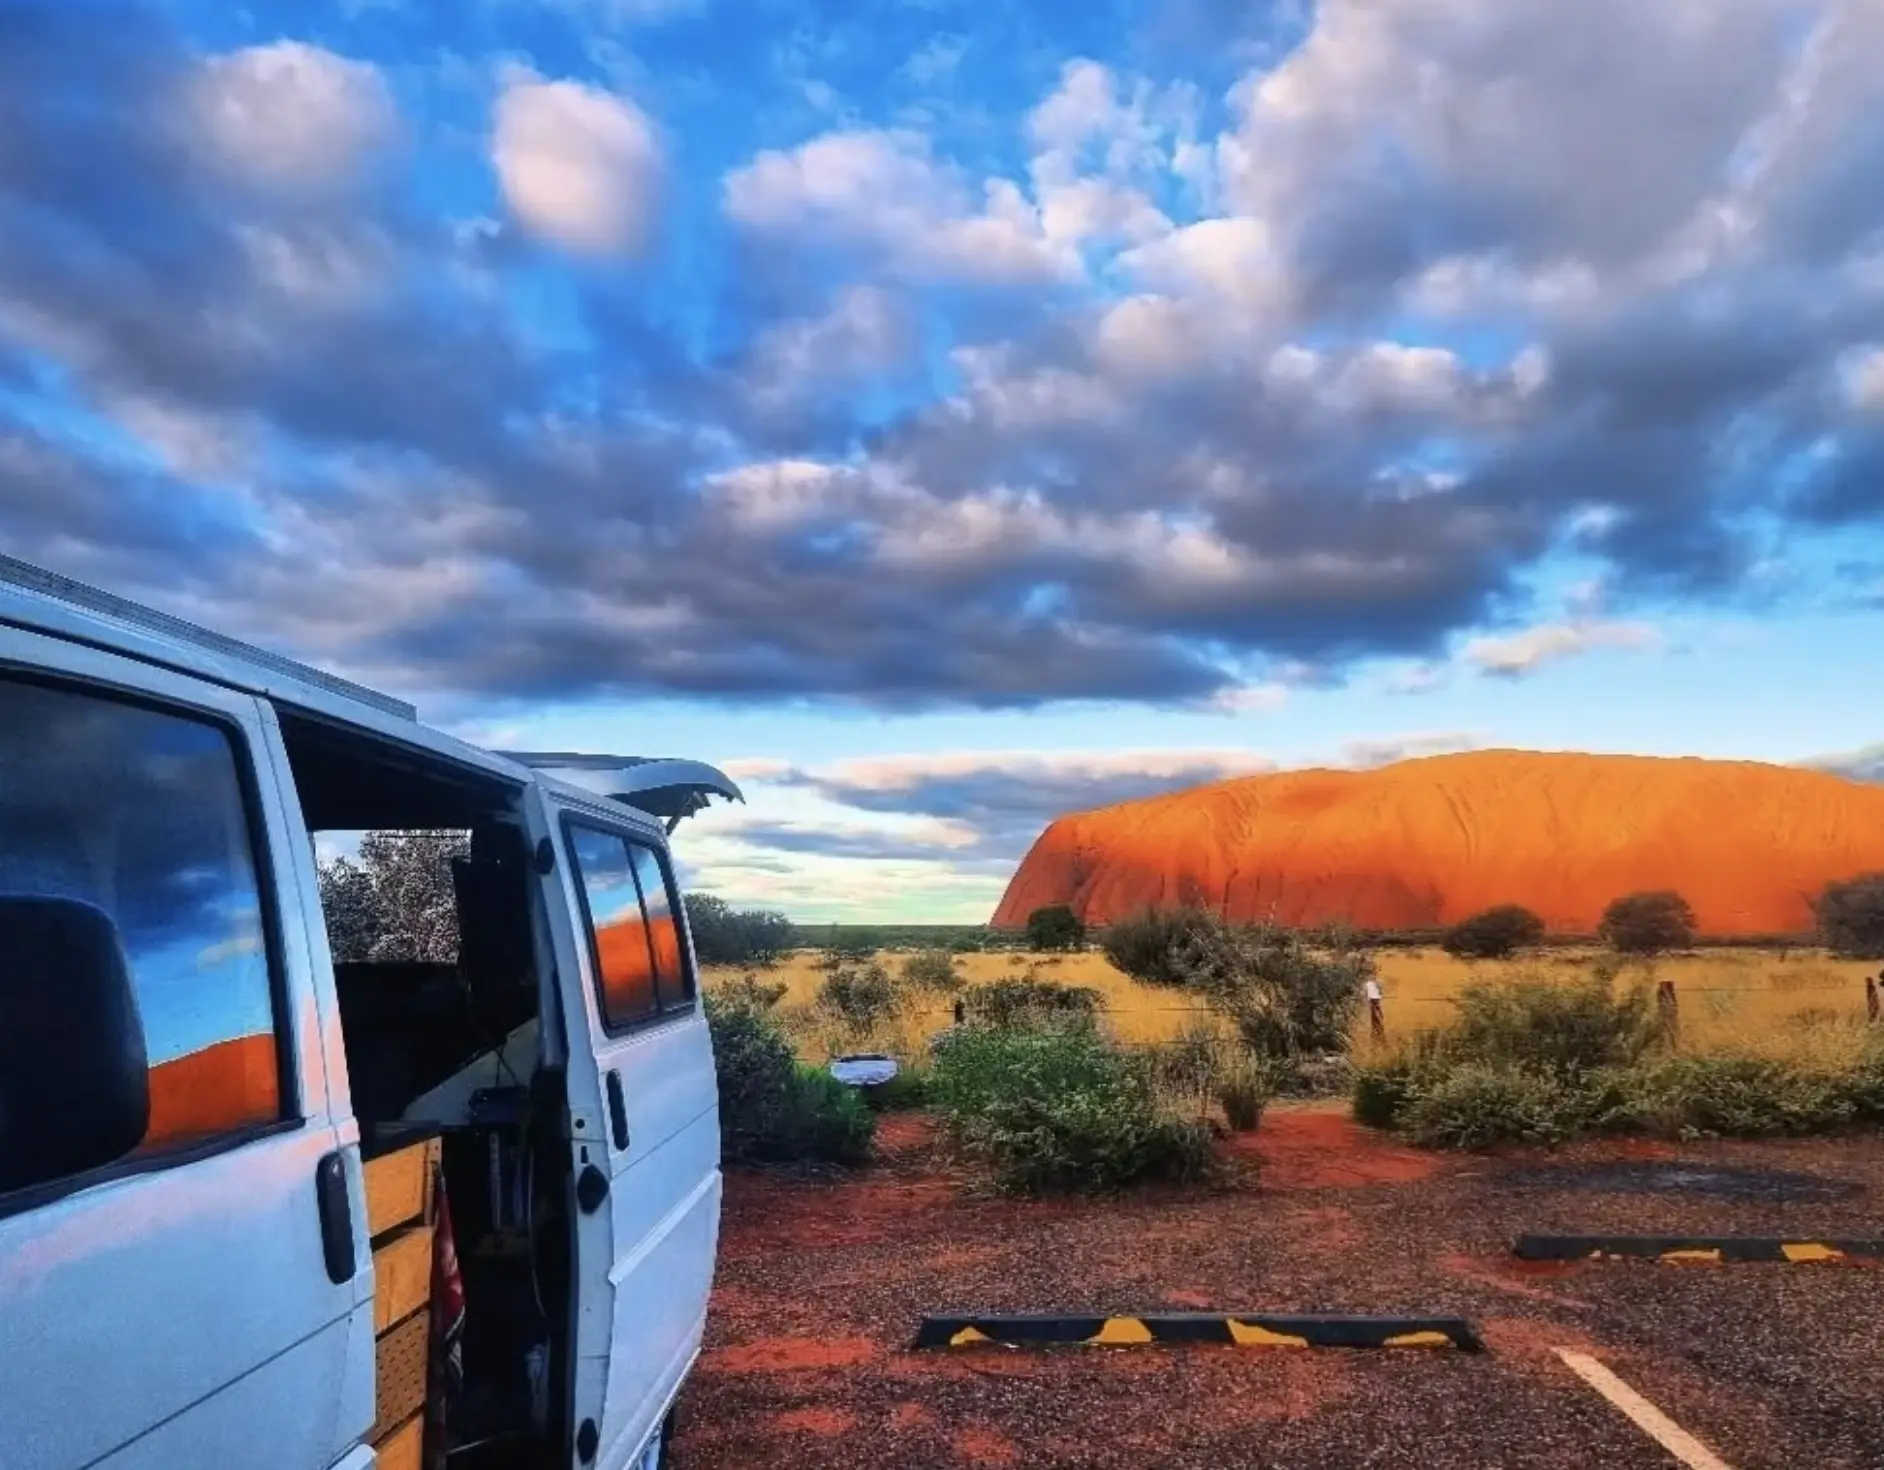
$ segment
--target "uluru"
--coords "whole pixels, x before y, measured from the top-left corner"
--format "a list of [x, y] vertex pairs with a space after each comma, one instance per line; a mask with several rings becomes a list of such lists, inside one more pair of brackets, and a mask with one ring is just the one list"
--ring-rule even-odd
[[1809, 769], [1741, 761], [1501, 750], [1415, 758], [1372, 769], [1306, 769], [1232, 779], [1058, 818], [1047, 827], [1016, 870], [992, 923], [1018, 928], [1037, 907], [1067, 903], [1089, 923], [1106, 923], [1149, 909], [1195, 904], [1241, 920], [1269, 918], [1293, 926], [1341, 922], [1370, 931], [1444, 926], [1497, 903], [1520, 903], [1538, 913], [1554, 933], [1591, 934], [1610, 900], [1632, 891], [1672, 888], [1687, 897], [1703, 935], [1801, 934], [1813, 928], [1812, 901], [1828, 882], [1884, 868], [1884, 788]]

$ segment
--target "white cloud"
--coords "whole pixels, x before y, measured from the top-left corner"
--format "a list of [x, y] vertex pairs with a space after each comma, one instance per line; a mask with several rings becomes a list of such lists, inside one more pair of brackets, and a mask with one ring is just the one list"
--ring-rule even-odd
[[1846, 398], [1853, 408], [1865, 413], [1884, 416], [1884, 347], [1870, 347], [1849, 353], [1840, 365], [1840, 374]]
[[494, 112], [491, 159], [509, 209], [529, 231], [571, 252], [591, 256], [633, 256], [644, 248], [652, 232], [662, 174], [661, 148], [652, 122], [630, 99], [572, 81], [546, 81], [520, 68], [507, 74]]
[[1461, 659], [1488, 675], [1512, 678], [1522, 677], [1551, 662], [1602, 649], [1653, 650], [1664, 646], [1661, 633], [1646, 623], [1614, 620], [1584, 620], [1543, 624], [1509, 635], [1472, 638], [1462, 647]]
[[1229, 304], [1266, 313], [1280, 313], [1291, 301], [1289, 277], [1268, 225], [1250, 216], [1202, 220], [1120, 255], [1119, 264], [1127, 272], [1168, 295], [1214, 297]]
[[887, 267], [907, 277], [999, 283], [1036, 282], [1078, 274], [1078, 260], [1048, 241], [1037, 211], [1010, 180], [987, 180], [979, 202], [963, 178], [931, 157], [926, 140], [909, 132], [863, 132], [829, 133], [791, 150], [768, 150], [726, 176], [722, 199], [727, 216], [746, 230], [809, 245], [827, 244], [875, 251]]
[[763, 408], [785, 408], [829, 384], [866, 380], [892, 368], [909, 356], [915, 344], [915, 330], [909, 313], [892, 293], [875, 286], [857, 285], [844, 289], [823, 316], [788, 320], [767, 329], [754, 346], [744, 379]]
[[389, 92], [377, 68], [304, 43], [285, 40], [207, 58], [187, 83], [187, 107], [191, 134], [218, 165], [251, 186], [288, 193], [325, 193], [350, 184], [373, 154], [384, 148], [396, 131], [398, 118]]
[[1419, 757], [1473, 750], [1481, 744], [1479, 738], [1469, 733], [1452, 731], [1412, 732], [1396, 736], [1354, 739], [1343, 743], [1340, 753], [1341, 763], [1357, 769], [1369, 769]]

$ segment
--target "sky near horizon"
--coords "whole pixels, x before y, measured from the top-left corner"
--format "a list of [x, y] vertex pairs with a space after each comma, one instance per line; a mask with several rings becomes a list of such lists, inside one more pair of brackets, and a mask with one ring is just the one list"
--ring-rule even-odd
[[749, 796], [681, 828], [687, 882], [805, 919], [985, 920], [1020, 855], [1050, 816], [1229, 774], [1499, 745], [1812, 762], [1884, 776], [1884, 0], [1179, 0], [993, 7], [946, 0], [305, 0], [242, 4], [13, 0], [0, 43], [0, 550], [411, 697], [432, 721], [493, 746], [695, 756], [728, 766]]

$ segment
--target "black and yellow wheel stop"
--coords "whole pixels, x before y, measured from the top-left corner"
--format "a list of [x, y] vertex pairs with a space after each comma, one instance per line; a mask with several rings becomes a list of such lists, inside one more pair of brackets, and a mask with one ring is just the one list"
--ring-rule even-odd
[[1571, 1261], [1617, 1259], [1642, 1259], [1691, 1264], [1760, 1263], [1811, 1263], [1837, 1261], [1850, 1258], [1884, 1259], [1884, 1239], [1814, 1238], [1809, 1237], [1557, 1235], [1526, 1234], [1517, 1238], [1512, 1251], [1518, 1258], [1540, 1261]]
[[918, 1349], [1000, 1346], [1019, 1347], [1169, 1345], [1185, 1344], [1266, 1347], [1392, 1348], [1450, 1347], [1476, 1353], [1483, 1345], [1469, 1322], [1457, 1317], [1306, 1315], [1192, 1312], [1167, 1312], [1113, 1315], [1046, 1313], [1012, 1314], [925, 1314], [912, 1347]]

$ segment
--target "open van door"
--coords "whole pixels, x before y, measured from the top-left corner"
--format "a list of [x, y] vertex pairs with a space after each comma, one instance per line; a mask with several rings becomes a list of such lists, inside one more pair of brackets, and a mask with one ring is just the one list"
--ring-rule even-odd
[[611, 761], [607, 758], [515, 756], [550, 778], [532, 790], [530, 819], [556, 951], [557, 995], [563, 1017], [576, 1246], [576, 1312], [568, 1388], [579, 1462], [619, 1470], [645, 1452], [700, 1347], [718, 1237], [720, 1190], [717, 1090], [710, 1037], [699, 1001], [691, 944], [660, 818], [672, 825], [716, 794], [740, 800], [737, 787], [719, 772], [692, 762]]

